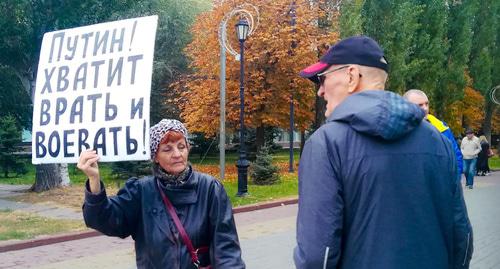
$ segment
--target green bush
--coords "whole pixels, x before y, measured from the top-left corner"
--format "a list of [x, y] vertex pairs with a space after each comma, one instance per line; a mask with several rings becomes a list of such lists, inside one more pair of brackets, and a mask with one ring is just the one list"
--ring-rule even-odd
[[267, 146], [263, 146], [257, 154], [255, 162], [251, 163], [250, 174], [251, 178], [254, 184], [261, 185], [270, 185], [276, 183], [279, 179], [279, 173], [278, 175], [279, 168], [272, 164], [272, 157], [269, 153], [269, 150]]
[[140, 177], [148, 175], [151, 175], [151, 161], [122, 161], [120, 162], [115, 162], [111, 163], [111, 174], [113, 178], [120, 180], [126, 180], [132, 177]]
[[8, 178], [10, 172], [14, 172], [18, 175], [21, 174], [25, 174], [27, 171], [24, 166], [24, 162], [15, 153], [21, 150], [19, 146], [22, 140], [22, 136], [21, 131], [18, 127], [16, 123], [16, 119], [12, 116], [8, 115], [0, 118], [0, 166], [5, 178]]
[[191, 156], [198, 155], [200, 160], [204, 158], [207, 154], [209, 155], [213, 155], [217, 153], [218, 151], [218, 140], [216, 137], [212, 138], [207, 138], [203, 133], [195, 132], [197, 133], [192, 133], [192, 134], [189, 140], [190, 140], [191, 146], [190, 152]]

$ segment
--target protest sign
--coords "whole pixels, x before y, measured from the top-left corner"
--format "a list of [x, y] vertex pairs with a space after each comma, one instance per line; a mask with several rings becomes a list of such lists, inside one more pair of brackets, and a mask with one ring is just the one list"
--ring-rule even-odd
[[43, 37], [34, 96], [32, 143], [32, 163], [76, 163], [81, 151], [89, 148], [97, 150], [101, 161], [138, 160], [149, 159], [149, 114], [152, 68], [157, 20], [157, 16], [149, 16], [81, 27], [46, 33]]

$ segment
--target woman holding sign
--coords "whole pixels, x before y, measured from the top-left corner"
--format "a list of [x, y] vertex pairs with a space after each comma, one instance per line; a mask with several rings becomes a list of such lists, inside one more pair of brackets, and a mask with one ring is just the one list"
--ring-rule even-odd
[[150, 138], [151, 158], [153, 162], [153, 175], [142, 179], [132, 178], [125, 185], [114, 197], [107, 197], [103, 182], [100, 179], [98, 165], [99, 156], [92, 149], [81, 153], [78, 166], [87, 176], [83, 213], [86, 225], [108, 235], [124, 238], [131, 235], [135, 242], [137, 268], [246, 268], [241, 258], [241, 251], [232, 212], [232, 207], [223, 186], [211, 176], [194, 171], [188, 162], [189, 146], [187, 141], [188, 133], [183, 124], [176, 120], [164, 119], [150, 129]]

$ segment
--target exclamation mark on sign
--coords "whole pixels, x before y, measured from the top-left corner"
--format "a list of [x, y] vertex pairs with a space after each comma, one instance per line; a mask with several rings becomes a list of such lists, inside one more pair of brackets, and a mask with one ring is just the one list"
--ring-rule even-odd
[[131, 49], [134, 37], [136, 27], [137, 23], [137, 21], [134, 21], [133, 27], [132, 30], [131, 39], [129, 49], [130, 52], [131, 50]]
[[146, 147], [145, 143], [146, 137], [146, 120], [144, 120], [143, 123], [143, 150], [144, 148], [143, 153], [144, 156], [146, 153], [146, 149], [145, 151]]

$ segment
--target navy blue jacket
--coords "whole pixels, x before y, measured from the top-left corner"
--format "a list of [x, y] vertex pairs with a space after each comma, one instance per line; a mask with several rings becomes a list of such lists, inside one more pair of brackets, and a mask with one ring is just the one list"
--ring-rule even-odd
[[350, 96], [336, 108], [324, 124], [306, 141], [299, 167], [299, 209], [297, 223], [297, 246], [294, 252], [296, 268], [393, 269], [425, 269], [467, 268], [472, 254], [472, 231], [463, 198], [461, 187], [456, 180], [456, 163], [450, 142], [426, 121], [422, 121], [424, 114], [422, 110], [393, 93], [385, 91], [365, 91]]
[[[117, 236], [123, 238], [131, 235], [135, 242], [137, 268], [160, 268], [187, 269], [195, 268], [188, 251], [179, 234], [162, 200], [153, 176], [140, 179], [133, 178], [127, 181], [126, 185], [113, 197], [107, 197], [103, 186], [101, 193], [95, 194], [89, 193], [88, 182], [83, 209], [84, 220], [88, 226], [110, 236]], [[193, 171], [184, 185], [177, 187], [162, 187], [167, 196], [174, 206], [183, 225], [195, 248], [206, 246], [210, 247], [210, 254], [200, 255], [201, 264], [211, 263], [212, 268], [246, 268], [241, 258], [241, 252], [230, 202], [222, 185], [211, 176]]]

